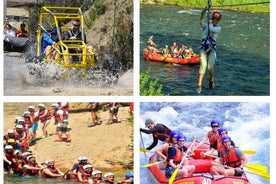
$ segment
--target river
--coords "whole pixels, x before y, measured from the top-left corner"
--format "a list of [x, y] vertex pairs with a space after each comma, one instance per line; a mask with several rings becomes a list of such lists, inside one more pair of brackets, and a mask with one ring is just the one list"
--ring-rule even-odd
[[[162, 123], [164, 124], [173, 130], [178, 130], [184, 133], [188, 141], [192, 141], [194, 136], [198, 136], [200, 142], [210, 129], [210, 124], [211, 120], [215, 119], [219, 121], [221, 126], [227, 129], [230, 137], [241, 150], [256, 150], [256, 155], [246, 155], [248, 159], [248, 163], [256, 163], [267, 166], [269, 173], [270, 167], [270, 103], [252, 103], [254, 102], [246, 103], [230, 102], [182, 103], [163, 103], [145, 102], [140, 104], [140, 121], [139, 123], [141, 128], [145, 128], [144, 121], [149, 118], [158, 123]], [[153, 178], [148, 169], [144, 168], [140, 168], [140, 183], [154, 184], [156, 183]], [[270, 183], [259, 176], [252, 174], [246, 174], [252, 184], [267, 184]], [[143, 142], [140, 139], [140, 147], [143, 147], [143, 143], [147, 148], [152, 142], [152, 135], [142, 134]], [[148, 152], [147, 154], [140, 152], [140, 164], [144, 165], [148, 163], [147, 157], [148, 158], [154, 153]], [[160, 141], [158, 146], [162, 144]], [[154, 151], [156, 147], [151, 150]]]
[[[203, 88], [201, 95], [228, 96], [269, 96], [270, 94], [270, 35], [270, 18], [269, 13], [253, 13], [228, 11], [222, 10], [222, 19], [219, 25], [223, 28], [217, 40], [217, 49], [218, 61], [215, 67], [215, 74], [216, 88], [213, 90], [209, 90], [208, 74], [204, 77]], [[194, 51], [198, 53], [200, 44], [201, 34], [201, 30], [199, 24], [199, 18], [201, 10], [195, 9], [187, 9], [175, 6], [141, 5], [140, 8], [140, 72], [145, 72], [149, 66], [151, 69], [151, 77], [159, 79], [159, 84], [163, 85], [163, 95], [185, 96], [198, 95], [195, 91], [197, 83], [197, 77], [199, 65], [176, 65], [145, 61], [143, 57], [143, 50], [146, 46], [147, 40], [149, 36], [153, 35], [154, 41], [159, 48], [163, 48], [167, 45], [172, 45], [175, 41], [180, 47], [183, 43], [188, 46], [192, 46]]]

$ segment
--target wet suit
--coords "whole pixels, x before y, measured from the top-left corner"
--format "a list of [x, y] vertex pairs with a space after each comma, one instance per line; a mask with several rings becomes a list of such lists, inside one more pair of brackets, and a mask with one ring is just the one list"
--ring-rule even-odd
[[168, 140], [171, 130], [169, 128], [162, 124], [157, 124], [153, 127], [155, 128], [149, 129], [150, 130], [140, 128], [140, 131], [147, 134], [152, 134], [153, 136], [153, 142], [150, 146], [145, 149], [150, 150], [153, 148], [158, 144], [158, 140], [159, 140], [164, 142], [167, 138]]

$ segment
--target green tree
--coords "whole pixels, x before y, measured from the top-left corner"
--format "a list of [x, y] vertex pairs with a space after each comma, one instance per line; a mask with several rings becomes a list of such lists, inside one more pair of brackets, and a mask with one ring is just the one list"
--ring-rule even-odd
[[162, 84], [158, 84], [158, 79], [151, 79], [150, 74], [150, 68], [148, 68], [146, 72], [147, 73], [141, 73], [140, 76], [140, 95], [143, 96], [164, 96], [164, 94], [162, 94]]

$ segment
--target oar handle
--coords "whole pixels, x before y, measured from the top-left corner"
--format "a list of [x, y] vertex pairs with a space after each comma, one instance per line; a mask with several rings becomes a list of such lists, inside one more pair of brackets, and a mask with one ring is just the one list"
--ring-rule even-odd
[[187, 150], [181, 161], [179, 165], [181, 166], [183, 162], [187, 156], [193, 146], [194, 142], [195, 143], [198, 138], [198, 136], [195, 136], [193, 141]]

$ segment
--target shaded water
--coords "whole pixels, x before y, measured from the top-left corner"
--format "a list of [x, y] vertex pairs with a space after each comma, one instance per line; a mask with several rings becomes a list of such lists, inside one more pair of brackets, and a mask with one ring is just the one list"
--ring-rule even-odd
[[[217, 47], [218, 61], [215, 67], [215, 73], [216, 87], [213, 91], [208, 89], [208, 73], [204, 79], [202, 93], [199, 95], [252, 96], [266, 96], [270, 94], [270, 60], [269, 56], [270, 34], [269, 24], [270, 18], [268, 13], [258, 13], [260, 14], [242, 12], [222, 11], [223, 15], [220, 25], [222, 29], [217, 41]], [[151, 77], [158, 78], [163, 87], [163, 94], [187, 96], [196, 95], [195, 90], [199, 65], [188, 66], [184, 66], [145, 61], [143, 57], [143, 50], [146, 46], [146, 43], [149, 36], [153, 35], [154, 41], [159, 48], [163, 48], [167, 45], [172, 45], [175, 41], [180, 47], [183, 43], [188, 46], [192, 46], [195, 52], [198, 53], [200, 44], [201, 34], [199, 23], [199, 18], [201, 10], [195, 9], [185, 9], [180, 7], [170, 6], [163, 6], [141, 5], [140, 8], [140, 71], [145, 72], [148, 67], [151, 67]]]

